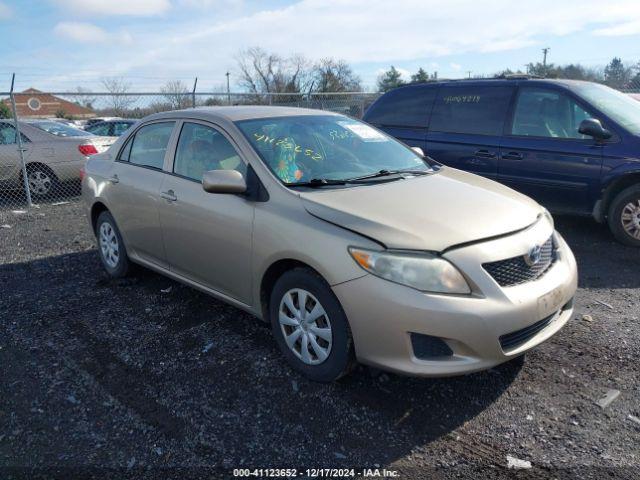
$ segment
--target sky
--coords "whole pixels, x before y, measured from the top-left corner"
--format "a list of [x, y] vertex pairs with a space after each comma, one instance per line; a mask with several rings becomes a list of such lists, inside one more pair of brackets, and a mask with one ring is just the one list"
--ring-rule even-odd
[[182, 0], [0, 0], [0, 91], [8, 90], [12, 71], [16, 73], [16, 89], [35, 88], [58, 91], [72, 91], [79, 86], [99, 91], [104, 77], [123, 77], [137, 91], [155, 91], [168, 80], [181, 80], [190, 86], [197, 75], [199, 91], [219, 91], [226, 86], [225, 72], [230, 72], [231, 88], [238, 92], [236, 58], [239, 51], [256, 45], [282, 55], [301, 54], [313, 60], [328, 57], [346, 60], [360, 77], [366, 90], [374, 90], [378, 74], [393, 64], [407, 77], [421, 67], [431, 73], [437, 70], [439, 78], [457, 78], [480, 74], [488, 75], [506, 69], [524, 69], [524, 64], [542, 60], [542, 48], [549, 47], [548, 61], [557, 64], [576, 62], [591, 66], [605, 65], [615, 55], [630, 65], [640, 61], [640, 0], [541, 0], [537, 1], [481, 0]]

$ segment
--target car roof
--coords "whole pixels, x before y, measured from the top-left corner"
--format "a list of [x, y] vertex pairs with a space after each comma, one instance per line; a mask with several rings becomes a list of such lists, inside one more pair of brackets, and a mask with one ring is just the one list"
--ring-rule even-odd
[[145, 120], [160, 119], [187, 118], [207, 120], [214, 120], [232, 122], [243, 120], [266, 118], [292, 116], [315, 115], [330, 115], [339, 116], [341, 115], [330, 111], [292, 107], [270, 106], [215, 106], [213, 107], [201, 107], [179, 110], [157, 113], [144, 118]]
[[436, 80], [420, 83], [404, 85], [393, 90], [408, 88], [419, 88], [431, 86], [467, 86], [517, 84], [523, 84], [527, 83], [536, 84], [554, 84], [569, 87], [581, 84], [592, 83], [587, 81], [579, 80], [542, 78], [513, 75], [513, 76], [479, 79], [450, 79]]

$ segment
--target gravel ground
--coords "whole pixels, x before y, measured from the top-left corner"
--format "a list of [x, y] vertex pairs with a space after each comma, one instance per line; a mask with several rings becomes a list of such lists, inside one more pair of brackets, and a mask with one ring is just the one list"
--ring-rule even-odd
[[[0, 238], [0, 478], [226, 478], [238, 467], [318, 468], [325, 467], [385, 468], [397, 472], [400, 478], [516, 477], [521, 478], [640, 478], [639, 302], [640, 294], [639, 251], [616, 244], [605, 229], [584, 218], [556, 218], [557, 228], [567, 238], [578, 259], [581, 274], [574, 318], [559, 334], [527, 355], [525, 360], [480, 373], [451, 379], [410, 379], [359, 367], [352, 375], [332, 385], [310, 383], [287, 367], [264, 325], [243, 312], [151, 272], [142, 271], [128, 280], [111, 280], [103, 273], [81, 206], [74, 204], [42, 206], [27, 214], [0, 211]], [[610, 390], [621, 392], [605, 409], [595, 403]], [[531, 469], [508, 469], [508, 456], [531, 463]]]

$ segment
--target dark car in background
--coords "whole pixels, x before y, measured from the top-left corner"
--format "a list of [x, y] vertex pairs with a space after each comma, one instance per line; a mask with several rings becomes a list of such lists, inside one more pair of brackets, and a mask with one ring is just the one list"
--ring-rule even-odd
[[532, 197], [554, 212], [565, 214], [592, 215], [598, 222], [607, 221], [615, 237], [625, 244], [640, 247], [640, 103], [629, 96], [602, 85], [580, 81], [524, 78], [445, 81], [404, 86], [384, 94], [365, 113], [364, 120], [385, 131], [413, 147], [419, 147], [434, 159], [444, 164], [494, 179]]
[[137, 120], [129, 119], [116, 119], [112, 120], [108, 120], [92, 124], [85, 127], [85, 130], [95, 135], [104, 136], [119, 137], [133, 125], [138, 122]]

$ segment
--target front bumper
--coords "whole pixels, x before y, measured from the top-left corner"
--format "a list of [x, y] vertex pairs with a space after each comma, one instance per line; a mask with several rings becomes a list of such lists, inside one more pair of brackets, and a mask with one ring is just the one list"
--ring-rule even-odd
[[[577, 288], [577, 270], [574, 256], [565, 242], [549, 223], [541, 221], [525, 231], [513, 235], [452, 250], [443, 255], [464, 273], [474, 293], [466, 296], [425, 293], [369, 275], [334, 286], [334, 291], [341, 303], [349, 320], [357, 358], [363, 363], [400, 373], [418, 376], [444, 376], [464, 374], [489, 368], [518, 356], [556, 334], [573, 315], [572, 300]], [[483, 263], [521, 255], [533, 245], [548, 238], [553, 233], [557, 247], [557, 259], [548, 271], [536, 280], [510, 287], [500, 287], [482, 267]], [[411, 341], [412, 332], [442, 339], [452, 351], [451, 355], [425, 358], [416, 356]], [[513, 347], [502, 347], [500, 337], [531, 326], [544, 319], [548, 320], [535, 333]]]

